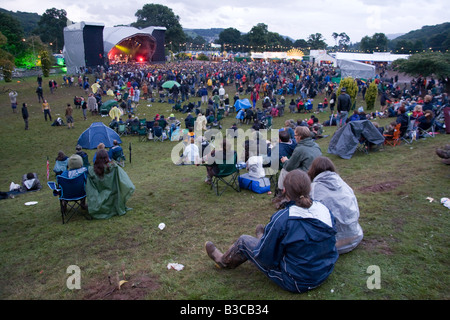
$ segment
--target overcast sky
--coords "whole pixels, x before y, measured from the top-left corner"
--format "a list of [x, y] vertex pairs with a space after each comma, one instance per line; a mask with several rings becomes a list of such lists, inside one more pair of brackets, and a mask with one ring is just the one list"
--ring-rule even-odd
[[345, 32], [353, 43], [360, 41], [362, 37], [380, 32], [387, 35], [407, 32], [418, 29], [426, 25], [434, 25], [450, 21], [448, 0], [354, 0], [336, 1], [328, 0], [235, 0], [219, 1], [209, 0], [167, 0], [151, 2], [147, 1], [127, 0], [88, 1], [82, 0], [55, 0], [42, 2], [34, 0], [1, 0], [0, 7], [12, 11], [35, 12], [42, 15], [48, 8], [66, 9], [68, 19], [75, 22], [83, 21], [104, 23], [107, 27], [119, 24], [128, 24], [136, 21], [135, 13], [147, 3], [155, 3], [164, 5], [172, 9], [175, 15], [180, 16], [180, 22], [183, 28], [227, 28], [232, 27], [242, 32], [247, 32], [258, 23], [263, 23], [267, 25], [269, 31], [296, 39], [307, 39], [310, 34], [321, 33], [329, 45], [334, 45], [333, 32]]

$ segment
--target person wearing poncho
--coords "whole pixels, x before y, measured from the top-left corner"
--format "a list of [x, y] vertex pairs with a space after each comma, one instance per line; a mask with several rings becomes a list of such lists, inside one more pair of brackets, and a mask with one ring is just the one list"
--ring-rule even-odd
[[128, 200], [135, 191], [135, 187], [131, 180], [123, 169], [112, 161], [110, 161], [106, 149], [102, 149], [97, 152], [97, 157], [94, 166], [90, 166], [88, 170], [88, 175], [86, 183], [86, 190], [89, 214], [95, 219], [107, 219], [117, 215], [123, 215], [130, 209], [125, 205]]

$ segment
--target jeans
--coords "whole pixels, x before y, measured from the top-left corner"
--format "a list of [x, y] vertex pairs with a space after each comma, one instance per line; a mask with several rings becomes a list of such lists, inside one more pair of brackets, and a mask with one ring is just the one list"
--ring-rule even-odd
[[338, 128], [344, 126], [348, 117], [348, 111], [341, 111], [337, 114], [336, 123], [337, 121], [337, 126]]
[[44, 109], [44, 113], [45, 121], [47, 121], [47, 114], [49, 118], [51, 122], [52, 120], [52, 116], [51, 118], [50, 110], [46, 109]]
[[246, 235], [241, 235], [235, 244], [236, 251], [250, 261], [260, 270], [272, 281], [285, 290], [292, 292], [305, 292], [312, 288], [304, 286], [298, 283], [288, 274], [279, 269], [277, 269], [272, 266], [267, 266], [262, 263], [258, 259], [255, 255], [255, 249], [257, 249], [260, 244], [260, 239], [252, 236]]

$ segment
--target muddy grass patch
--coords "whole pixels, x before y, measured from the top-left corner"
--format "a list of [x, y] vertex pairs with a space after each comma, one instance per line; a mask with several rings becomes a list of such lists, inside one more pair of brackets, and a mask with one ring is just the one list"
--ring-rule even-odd
[[383, 239], [363, 239], [360, 244], [361, 247], [370, 252], [377, 252], [381, 254], [387, 255], [391, 255], [394, 253], [393, 252], [389, 245], [387, 241]]
[[160, 283], [156, 277], [143, 273], [139, 273], [134, 275], [128, 275], [125, 280], [114, 277], [105, 276], [103, 279], [99, 279], [92, 281], [87, 285], [86, 290], [87, 291], [83, 298], [85, 300], [143, 300], [150, 293], [160, 288]]
[[362, 187], [358, 189], [363, 193], [383, 192], [390, 191], [396, 189], [399, 185], [404, 184], [400, 181], [395, 180], [393, 181], [389, 181], [378, 183], [374, 185]]

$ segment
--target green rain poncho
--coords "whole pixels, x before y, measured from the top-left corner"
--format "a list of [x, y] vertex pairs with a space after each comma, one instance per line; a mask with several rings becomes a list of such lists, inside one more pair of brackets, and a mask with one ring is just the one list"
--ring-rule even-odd
[[107, 219], [116, 215], [124, 215], [130, 208], [125, 207], [127, 201], [135, 191], [135, 187], [125, 171], [120, 167], [116, 165], [105, 167], [105, 173], [102, 178], [98, 177], [95, 173], [92, 166], [88, 169], [88, 175], [86, 183], [86, 189], [88, 209], [90, 215], [95, 219]]

